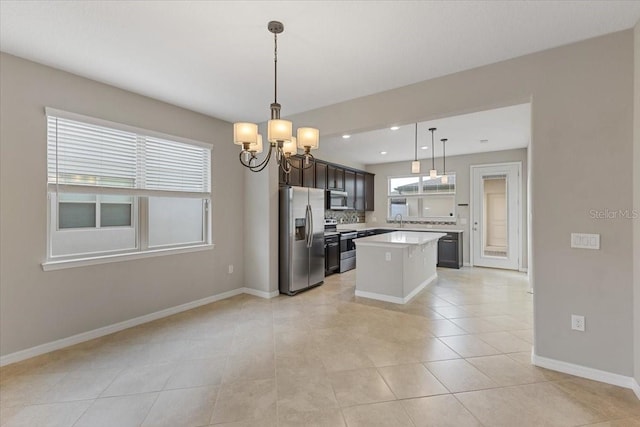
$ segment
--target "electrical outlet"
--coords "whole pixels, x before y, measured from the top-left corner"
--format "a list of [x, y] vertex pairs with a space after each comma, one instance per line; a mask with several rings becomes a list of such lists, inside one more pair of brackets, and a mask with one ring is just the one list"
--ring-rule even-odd
[[585, 318], [584, 316], [576, 315], [571, 315], [571, 329], [584, 332], [585, 330]]
[[391, 252], [385, 252], [385, 261], [391, 261]]
[[232, 264], [231, 263], [228, 267], [228, 274], [232, 274], [234, 271], [234, 265]]

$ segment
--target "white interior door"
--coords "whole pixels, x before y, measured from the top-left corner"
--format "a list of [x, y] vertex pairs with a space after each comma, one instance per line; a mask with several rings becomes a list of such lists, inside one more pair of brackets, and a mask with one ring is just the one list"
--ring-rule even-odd
[[493, 165], [471, 166], [471, 214], [472, 222], [471, 227], [472, 265], [478, 266], [519, 270], [521, 248], [520, 231], [521, 163], [507, 163]]

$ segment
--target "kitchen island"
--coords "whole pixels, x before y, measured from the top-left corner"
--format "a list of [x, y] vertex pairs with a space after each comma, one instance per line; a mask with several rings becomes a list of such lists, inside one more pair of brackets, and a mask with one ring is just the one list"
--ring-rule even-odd
[[447, 233], [403, 231], [394, 232], [356, 239], [356, 285], [355, 296], [363, 297], [401, 304], [405, 304], [419, 292], [435, 280], [437, 276], [436, 269], [438, 240]]

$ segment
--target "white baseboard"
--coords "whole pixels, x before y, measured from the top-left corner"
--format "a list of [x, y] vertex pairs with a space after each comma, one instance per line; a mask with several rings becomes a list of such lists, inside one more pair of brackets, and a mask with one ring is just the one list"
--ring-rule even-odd
[[257, 290], [252, 288], [251, 288], [246, 287], [242, 288], [243, 294], [244, 293], [258, 297], [262, 298], [269, 299], [276, 297], [280, 294], [278, 290], [270, 292]]
[[4, 366], [60, 349], [107, 335], [129, 328], [153, 321], [162, 318], [231, 297], [244, 293], [263, 298], [272, 298], [279, 295], [278, 291], [269, 292], [259, 291], [251, 288], [243, 287], [201, 299], [165, 309], [145, 315], [75, 335], [5, 355], [0, 357], [0, 366]]
[[528, 273], [528, 268], [522, 267], [523, 268], [519, 268], [518, 272], [519, 270], [519, 272]]
[[378, 300], [398, 304], [405, 304], [426, 287], [432, 283], [437, 277], [437, 273], [434, 273], [431, 277], [426, 280], [419, 285], [410, 293], [404, 298], [398, 297], [382, 294], [358, 290], [355, 290], [355, 296]]
[[468, 263], [464, 263], [463, 261], [463, 267], [470, 267], [474, 266], [472, 264], [467, 262]]
[[600, 370], [558, 360], [539, 356], [532, 349], [531, 361], [533, 365], [560, 372], [580, 377], [605, 383], [631, 389], [635, 392], [636, 396], [640, 399], [640, 388], [635, 380], [635, 378]]

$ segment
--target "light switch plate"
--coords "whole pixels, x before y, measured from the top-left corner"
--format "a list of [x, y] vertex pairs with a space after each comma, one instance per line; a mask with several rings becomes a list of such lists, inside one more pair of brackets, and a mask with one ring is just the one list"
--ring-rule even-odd
[[600, 250], [600, 234], [571, 233], [571, 248], [576, 248], [589, 249]]

